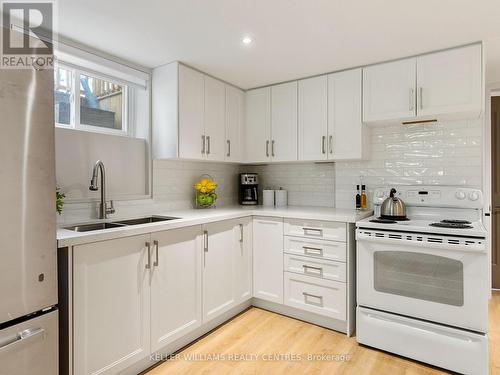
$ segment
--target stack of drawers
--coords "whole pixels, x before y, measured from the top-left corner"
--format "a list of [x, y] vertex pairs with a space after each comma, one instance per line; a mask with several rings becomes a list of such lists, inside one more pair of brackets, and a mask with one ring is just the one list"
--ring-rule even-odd
[[347, 249], [347, 228], [345, 223], [310, 220], [284, 219], [284, 303], [290, 306], [343, 321], [346, 320], [347, 269], [346, 265]]

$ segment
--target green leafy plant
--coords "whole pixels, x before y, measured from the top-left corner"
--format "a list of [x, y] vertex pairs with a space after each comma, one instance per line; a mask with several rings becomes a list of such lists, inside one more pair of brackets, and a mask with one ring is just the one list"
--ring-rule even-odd
[[64, 204], [65, 194], [61, 192], [60, 193], [60, 188], [56, 188], [56, 210], [59, 215], [61, 215], [63, 208]]

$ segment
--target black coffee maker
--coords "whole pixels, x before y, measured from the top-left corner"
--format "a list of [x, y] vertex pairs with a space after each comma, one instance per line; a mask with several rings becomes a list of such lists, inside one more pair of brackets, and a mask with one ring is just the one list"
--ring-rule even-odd
[[242, 205], [258, 205], [258, 175], [255, 173], [240, 173], [239, 184], [239, 203]]

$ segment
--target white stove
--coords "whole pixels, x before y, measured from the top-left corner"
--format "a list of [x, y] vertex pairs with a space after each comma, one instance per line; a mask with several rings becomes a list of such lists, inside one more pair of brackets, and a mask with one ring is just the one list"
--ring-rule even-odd
[[487, 343], [489, 286], [488, 281], [487, 233], [481, 221], [483, 200], [481, 190], [449, 186], [398, 186], [396, 195], [405, 202], [407, 209], [407, 220], [401, 221], [380, 220], [380, 207], [389, 194], [389, 188], [376, 190], [374, 196], [374, 216], [356, 223], [357, 257], [357, 338], [358, 342], [462, 373], [473, 374], [486, 374], [488, 366], [488, 348]]

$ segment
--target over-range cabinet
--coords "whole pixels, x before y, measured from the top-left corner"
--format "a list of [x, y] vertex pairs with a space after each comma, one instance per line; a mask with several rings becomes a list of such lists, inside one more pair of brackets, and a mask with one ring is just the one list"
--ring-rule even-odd
[[58, 329], [56, 257], [55, 179], [53, 92], [53, 69], [0, 69], [0, 111], [2, 115], [0, 145], [0, 255], [0, 375], [58, 375]]

